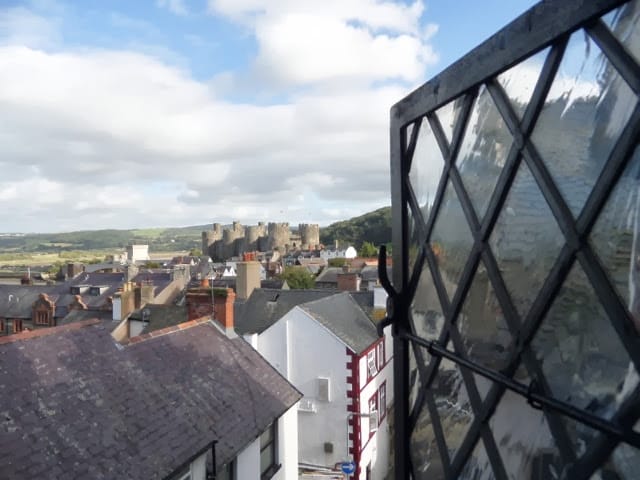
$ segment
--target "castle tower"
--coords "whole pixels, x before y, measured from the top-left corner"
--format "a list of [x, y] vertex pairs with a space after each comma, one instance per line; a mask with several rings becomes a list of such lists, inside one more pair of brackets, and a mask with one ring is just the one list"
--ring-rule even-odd
[[218, 223], [213, 223], [213, 229], [209, 231], [202, 231], [202, 249], [203, 255], [208, 255], [213, 258], [215, 254], [215, 243], [222, 240], [222, 226]]
[[290, 234], [289, 223], [278, 223], [270, 222], [268, 225], [268, 250], [272, 250], [277, 249], [283, 252], [285, 251], [285, 247], [289, 244]]
[[320, 243], [319, 236], [319, 224], [299, 224], [298, 228], [298, 232], [300, 236], [301, 246], [302, 250], [312, 250], [317, 249]]
[[261, 238], [267, 236], [267, 230], [263, 222], [258, 224], [258, 225], [246, 227], [245, 232], [245, 236], [244, 249], [249, 252], [252, 251], [260, 250], [259, 245]]
[[245, 229], [238, 221], [234, 221], [231, 228], [223, 230], [223, 237], [222, 241], [223, 245], [223, 254], [225, 260], [233, 256], [241, 254], [242, 247], [244, 243]]

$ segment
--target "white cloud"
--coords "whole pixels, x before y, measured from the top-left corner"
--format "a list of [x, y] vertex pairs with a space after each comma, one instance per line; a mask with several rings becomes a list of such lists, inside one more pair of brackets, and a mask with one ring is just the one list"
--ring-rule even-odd
[[387, 1], [365, 0], [328, 0], [321, 2], [310, 0], [209, 0], [210, 12], [228, 17], [251, 29], [260, 47], [255, 62], [255, 75], [280, 86], [301, 85], [314, 85], [333, 82], [366, 84], [389, 79], [398, 79], [411, 83], [422, 80], [427, 67], [435, 63], [439, 57], [427, 41], [438, 30], [434, 24], [422, 25], [423, 3], [419, 0], [407, 5]]
[[165, 8], [177, 15], [186, 15], [189, 13], [184, 0], [156, 0], [156, 5], [160, 8]]
[[[274, 84], [312, 86], [305, 89], [283, 90], [278, 103], [257, 104], [227, 101], [222, 84], [195, 80], [189, 71], [155, 54], [129, 50], [65, 49], [46, 50], [45, 46], [5, 32], [26, 31], [14, 25], [0, 34], [0, 143], [3, 147], [0, 222], [4, 230], [21, 231], [193, 224], [236, 219], [246, 222], [265, 220], [326, 223], [389, 204], [388, 123], [390, 106], [407, 93], [407, 84], [422, 81], [425, 67], [434, 59], [426, 40], [433, 30], [420, 24], [421, 2], [406, 6], [363, 0], [352, 2], [295, 2], [296, 8], [287, 11], [288, 2], [273, 0], [269, 13], [252, 15], [253, 8], [264, 4], [238, 1], [216, 6], [217, 10], [253, 29], [260, 43], [254, 73], [267, 80], [269, 69], [281, 69], [270, 77]], [[310, 41], [294, 45], [305, 30], [316, 33]], [[228, 73], [227, 87], [234, 88], [235, 73]], [[316, 24], [311, 18], [317, 8]], [[286, 43], [286, 34], [295, 35]]]

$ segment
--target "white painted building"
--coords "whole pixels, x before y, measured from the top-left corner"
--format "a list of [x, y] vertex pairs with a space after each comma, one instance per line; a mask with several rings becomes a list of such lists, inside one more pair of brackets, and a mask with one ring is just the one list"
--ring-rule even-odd
[[149, 253], [149, 249], [148, 245], [127, 245], [127, 257], [128, 261], [133, 262], [142, 261], [146, 261], [150, 260]]
[[320, 258], [326, 260], [334, 258], [343, 258], [352, 259], [357, 257], [357, 250], [352, 246], [347, 247], [349, 248], [343, 249], [325, 249], [320, 251]]
[[298, 457], [301, 465], [335, 468], [339, 463], [349, 460], [356, 461], [358, 468], [352, 479], [384, 480], [388, 470], [390, 442], [387, 413], [392, 401], [392, 341], [390, 337], [378, 338], [373, 324], [348, 293], [340, 293], [297, 306], [261, 333], [248, 336], [247, 340], [286, 378], [305, 395], [298, 404]]

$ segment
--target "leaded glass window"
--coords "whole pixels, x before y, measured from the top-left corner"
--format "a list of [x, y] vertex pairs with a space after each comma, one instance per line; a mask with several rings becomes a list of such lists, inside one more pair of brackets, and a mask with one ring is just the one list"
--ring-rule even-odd
[[640, 106], [640, 0], [589, 2], [567, 0], [542, 2], [458, 62], [394, 106], [391, 119], [391, 159], [394, 230], [394, 251], [393, 306], [395, 381], [395, 465], [397, 478], [430, 479], [632, 479], [640, 472]]

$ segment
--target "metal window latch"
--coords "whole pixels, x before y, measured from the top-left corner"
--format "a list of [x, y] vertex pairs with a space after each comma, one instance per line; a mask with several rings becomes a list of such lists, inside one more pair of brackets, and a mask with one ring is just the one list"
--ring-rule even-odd
[[380, 338], [384, 335], [383, 330], [389, 325], [393, 324], [395, 317], [396, 310], [395, 306], [399, 295], [393, 287], [388, 277], [387, 268], [387, 259], [386, 246], [382, 245], [379, 250], [378, 259], [378, 277], [381, 284], [388, 296], [386, 303], [386, 316], [377, 325], [377, 333]]

